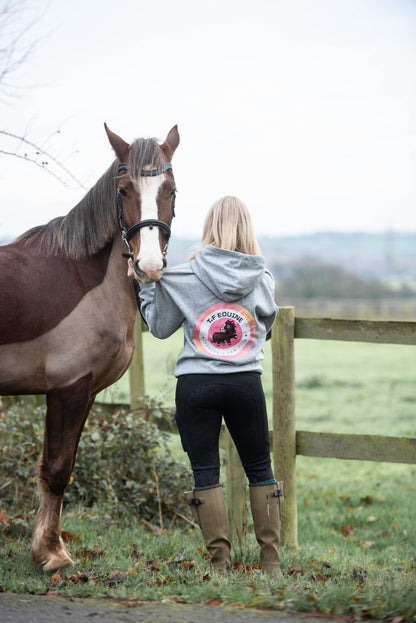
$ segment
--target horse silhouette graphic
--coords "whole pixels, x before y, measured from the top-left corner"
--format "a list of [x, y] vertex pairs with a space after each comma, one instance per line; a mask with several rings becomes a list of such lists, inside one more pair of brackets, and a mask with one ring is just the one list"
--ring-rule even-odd
[[234, 321], [228, 319], [220, 329], [220, 331], [214, 332], [210, 341], [218, 346], [227, 344], [231, 346], [231, 339], [237, 338], [237, 335]]

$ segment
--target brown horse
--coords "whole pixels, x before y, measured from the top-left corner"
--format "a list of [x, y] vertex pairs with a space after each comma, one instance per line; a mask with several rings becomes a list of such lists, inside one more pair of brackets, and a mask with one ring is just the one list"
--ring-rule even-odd
[[214, 332], [212, 336], [211, 342], [216, 344], [218, 346], [226, 344], [231, 345], [231, 339], [237, 338], [236, 330], [235, 326], [235, 322], [231, 320], [227, 320], [221, 328], [219, 332]]
[[39, 465], [40, 504], [33, 532], [31, 554], [32, 562], [49, 572], [74, 564], [63, 544], [60, 525], [63, 496], [73, 468], [80, 435], [96, 394], [119, 378], [129, 366], [134, 352], [134, 330], [137, 308], [132, 282], [127, 276], [127, 264], [122, 252], [126, 250], [133, 261], [137, 279], [147, 283], [159, 280], [166, 265], [166, 252], [174, 206], [175, 186], [171, 160], [179, 142], [177, 126], [173, 127], [162, 145], [154, 139], [137, 139], [130, 145], [104, 126], [117, 159], [80, 202], [66, 216], [57, 218], [45, 225], [33, 228], [8, 245], [0, 247], [0, 395], [23, 394], [46, 394], [47, 408], [43, 450]]

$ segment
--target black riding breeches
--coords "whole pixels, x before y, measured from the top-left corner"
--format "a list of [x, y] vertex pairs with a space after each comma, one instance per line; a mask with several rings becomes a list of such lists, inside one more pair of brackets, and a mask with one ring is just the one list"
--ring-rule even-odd
[[191, 374], [178, 377], [176, 392], [176, 419], [184, 450], [188, 453], [195, 480], [195, 487], [204, 487], [218, 484], [220, 475], [219, 436], [223, 418], [238, 451], [241, 461], [250, 484], [262, 482], [273, 479], [271, 464], [267, 414], [264, 394], [259, 373], [244, 372], [229, 374]]

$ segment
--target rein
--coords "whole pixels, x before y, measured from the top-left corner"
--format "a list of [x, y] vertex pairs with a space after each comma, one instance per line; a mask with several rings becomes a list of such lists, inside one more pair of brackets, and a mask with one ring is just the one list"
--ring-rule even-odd
[[[131, 249], [129, 243], [129, 241], [135, 233], [144, 227], [148, 227], [151, 229], [155, 226], [162, 228], [166, 232], [167, 238], [167, 243], [164, 249], [163, 253], [166, 253], [168, 244], [171, 234], [171, 227], [166, 223], [157, 219], [146, 219], [138, 222], [128, 228], [123, 216], [122, 201], [122, 195], [119, 189], [116, 193], [117, 209], [117, 218], [123, 241], [125, 242], [129, 250], [129, 255], [131, 255]], [[141, 170], [140, 177], [154, 177], [162, 174], [166, 171], [173, 168], [171, 163], [167, 163], [158, 169], [148, 170]], [[175, 215], [175, 207], [176, 193], [174, 189], [170, 195], [172, 199], [172, 219]], [[120, 164], [118, 168], [118, 172], [128, 172], [128, 164]]]

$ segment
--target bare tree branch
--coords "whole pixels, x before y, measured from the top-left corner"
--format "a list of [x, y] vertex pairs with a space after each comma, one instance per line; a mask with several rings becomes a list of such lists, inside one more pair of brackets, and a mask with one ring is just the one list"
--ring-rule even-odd
[[[37, 6], [33, 14], [27, 0], [0, 0], [0, 99], [7, 100], [20, 94], [22, 87], [17, 83], [18, 71], [26, 62], [32, 54], [39, 42], [39, 39], [31, 40], [32, 30], [42, 16], [42, 12]], [[74, 176], [65, 165], [48, 151], [27, 138], [5, 130], [0, 130], [0, 134], [4, 140], [0, 147], [0, 154], [26, 160], [43, 169], [58, 180], [65, 186], [69, 186], [69, 182], [75, 182], [80, 188], [85, 189], [81, 181]], [[47, 144], [49, 139], [42, 143]], [[27, 86], [23, 88], [31, 88]]]
[[[39, 147], [31, 141], [25, 138], [4, 130], [0, 130], [0, 134], [11, 139], [17, 143], [14, 150], [8, 150], [0, 146], [0, 154], [16, 157], [30, 162], [43, 169], [48, 173], [60, 181], [64, 186], [68, 186], [71, 180], [76, 183], [79, 187], [85, 190], [86, 188], [79, 179], [78, 179], [58, 160], [49, 152]], [[18, 151], [23, 148], [28, 147], [34, 150], [34, 154]], [[53, 163], [57, 167], [58, 172], [53, 171], [49, 166], [49, 162]]]
[[17, 96], [23, 88], [16, 83], [15, 76], [31, 55], [38, 44], [39, 40], [30, 40], [27, 36], [39, 20], [40, 15], [31, 16], [27, 5], [27, 0], [0, 0], [0, 95], [3, 99]]

